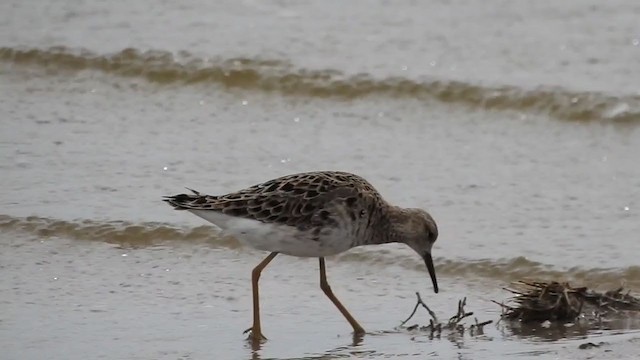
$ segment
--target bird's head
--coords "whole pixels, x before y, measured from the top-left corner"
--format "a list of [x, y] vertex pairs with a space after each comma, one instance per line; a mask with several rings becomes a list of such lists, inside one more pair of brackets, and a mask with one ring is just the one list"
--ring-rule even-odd
[[431, 252], [433, 245], [438, 237], [438, 229], [436, 223], [429, 213], [421, 209], [402, 209], [400, 215], [395, 219], [394, 224], [395, 236], [398, 242], [405, 243], [420, 255], [423, 259], [430, 275], [435, 293], [439, 291]]

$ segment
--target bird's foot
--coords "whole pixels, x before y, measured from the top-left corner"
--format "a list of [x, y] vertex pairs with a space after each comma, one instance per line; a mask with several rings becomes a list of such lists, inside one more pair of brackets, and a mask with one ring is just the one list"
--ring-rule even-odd
[[267, 340], [267, 339], [261, 332], [259, 328], [257, 331], [254, 331], [253, 326], [249, 328], [242, 333], [245, 334], [249, 333], [247, 340], [254, 342], [263, 342]]
[[364, 329], [360, 328], [361, 329], [355, 330], [355, 328], [353, 334], [352, 332], [353, 346], [357, 346], [361, 344], [364, 338], [366, 333], [365, 333]]
[[364, 336], [366, 333], [364, 329], [359, 325], [353, 327], [354, 332], [353, 333], [354, 336]]

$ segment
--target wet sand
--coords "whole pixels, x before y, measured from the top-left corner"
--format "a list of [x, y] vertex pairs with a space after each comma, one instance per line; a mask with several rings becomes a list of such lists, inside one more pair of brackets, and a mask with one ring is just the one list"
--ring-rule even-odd
[[[239, 247], [235, 240], [202, 237], [203, 231], [182, 236], [178, 227], [172, 235], [181, 241], [136, 242], [148, 234], [144, 231], [122, 230], [119, 235], [103, 223], [102, 231], [112, 242], [66, 239], [56, 236], [74, 226], [60, 226], [51, 234], [40, 224], [34, 232], [10, 224], [16, 220], [4, 218], [0, 262], [4, 275], [1, 280], [3, 313], [0, 329], [5, 359], [63, 358], [68, 359], [102, 358], [155, 359], [228, 358], [301, 358], [388, 357], [415, 358], [434, 357], [471, 359], [505, 357], [585, 358], [589, 356], [632, 359], [637, 352], [640, 332], [631, 330], [640, 324], [640, 319], [593, 331], [579, 326], [519, 327], [503, 323], [487, 325], [483, 335], [445, 333], [439, 338], [430, 339], [428, 334], [398, 328], [415, 304], [414, 292], [419, 291], [432, 309], [443, 319], [455, 313], [458, 299], [468, 297], [468, 308], [480, 320], [498, 320], [500, 309], [491, 300], [505, 300], [507, 295], [492, 280], [478, 276], [455, 276], [450, 269], [441, 272], [442, 293], [433, 294], [426, 271], [410, 250], [390, 245], [381, 250], [396, 260], [380, 263], [368, 247], [328, 260], [328, 276], [334, 291], [368, 331], [365, 337], [353, 339], [350, 327], [319, 289], [317, 260], [279, 256], [265, 271], [261, 280], [261, 293], [264, 331], [270, 340], [258, 348], [245, 341], [242, 331], [251, 324], [250, 270], [264, 257], [263, 253]], [[428, 314], [419, 311], [408, 324], [428, 324]], [[601, 348], [577, 350], [585, 342], [607, 342]], [[168, 233], [167, 228], [154, 231], [158, 234]], [[100, 229], [93, 228], [89, 233], [98, 234]]]

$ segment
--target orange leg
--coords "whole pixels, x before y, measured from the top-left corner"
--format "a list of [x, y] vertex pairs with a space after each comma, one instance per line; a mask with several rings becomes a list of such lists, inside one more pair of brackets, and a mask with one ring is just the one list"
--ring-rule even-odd
[[327, 281], [325, 267], [325, 261], [323, 257], [319, 257], [320, 273], [320, 286], [323, 291], [338, 309], [350, 324], [354, 331], [354, 333], [359, 335], [365, 333], [364, 329], [358, 323], [351, 315], [335, 296], [332, 291], [330, 286]]
[[253, 269], [252, 274], [253, 307], [253, 326], [245, 331], [245, 333], [251, 331], [249, 338], [254, 341], [258, 341], [266, 340], [266, 337], [263, 336], [261, 330], [260, 316], [259, 305], [259, 293], [258, 282], [262, 271], [275, 257], [279, 253], [274, 252], [269, 255]]

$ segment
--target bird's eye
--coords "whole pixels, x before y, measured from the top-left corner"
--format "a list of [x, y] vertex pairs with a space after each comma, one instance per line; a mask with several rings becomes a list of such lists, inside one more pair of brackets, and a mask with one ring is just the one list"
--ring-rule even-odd
[[366, 214], [365, 210], [361, 210], [359, 215], [361, 218], [365, 216]]

